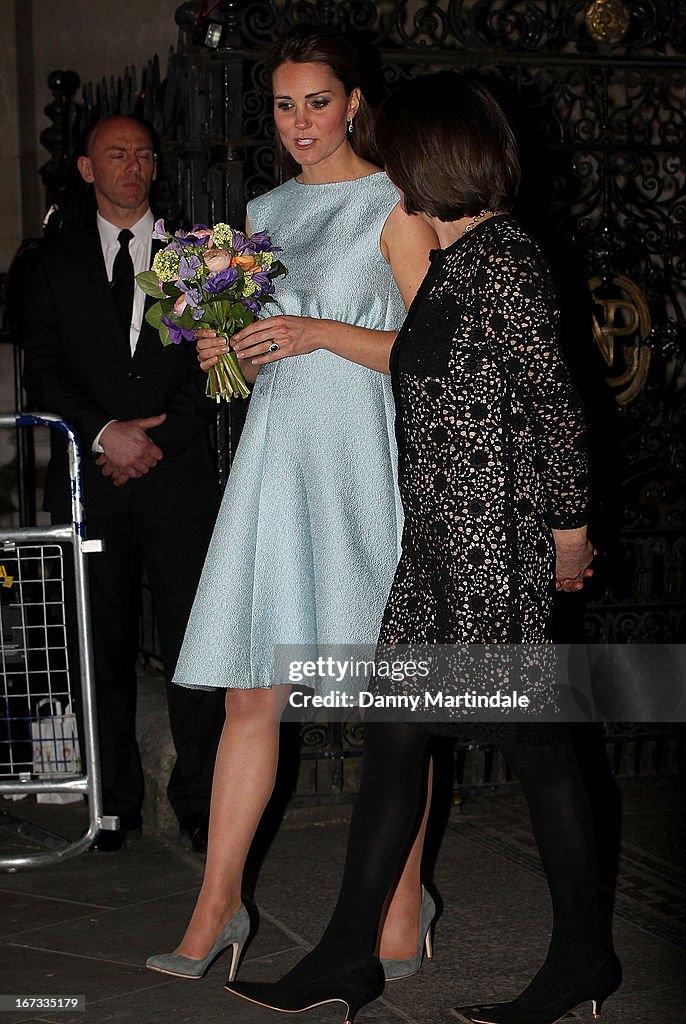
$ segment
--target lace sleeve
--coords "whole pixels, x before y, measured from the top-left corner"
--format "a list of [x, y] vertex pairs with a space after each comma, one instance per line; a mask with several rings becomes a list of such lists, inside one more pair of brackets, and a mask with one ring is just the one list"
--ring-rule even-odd
[[584, 525], [587, 521], [589, 503], [586, 428], [581, 400], [573, 385], [559, 347], [557, 333], [558, 314], [554, 289], [547, 266], [533, 243], [510, 242], [480, 259], [475, 280], [483, 332], [491, 350], [497, 353], [505, 370], [515, 405], [524, 410], [538, 447], [538, 466], [547, 496], [547, 519], [552, 528], [569, 529]]

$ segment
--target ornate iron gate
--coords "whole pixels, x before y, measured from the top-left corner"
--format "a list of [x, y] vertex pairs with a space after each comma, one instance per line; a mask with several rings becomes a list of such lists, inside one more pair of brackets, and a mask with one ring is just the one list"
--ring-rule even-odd
[[[42, 139], [54, 155], [44, 172], [49, 198], [62, 182], [76, 134], [101, 114], [117, 110], [142, 113], [159, 132], [163, 157], [158, 206], [172, 222], [242, 222], [246, 200], [278, 183], [268, 85], [261, 55], [275, 33], [294, 21], [317, 20], [339, 24], [376, 54], [377, 82], [370, 82], [372, 100], [403, 78], [443, 66], [484, 74], [519, 129], [527, 170], [520, 211], [555, 263], [563, 295], [566, 352], [588, 401], [595, 438], [596, 503], [593, 534], [605, 556], [585, 612], [571, 599], [564, 610], [561, 638], [604, 642], [683, 642], [686, 637], [684, 561], [686, 513], [683, 407], [686, 318], [684, 224], [686, 220], [686, 11], [672, 0], [493, 0], [318, 0], [220, 0], [215, 4], [202, 1], [182, 3], [176, 14], [181, 40], [162, 81], [157, 58], [146, 67], [140, 89], [131, 71], [116, 83], [86, 88], [78, 103], [67, 75], [52, 75], [55, 126]], [[243, 412], [235, 403], [220, 431], [219, 450], [233, 452]], [[341, 757], [341, 735], [331, 739], [331, 756]]]

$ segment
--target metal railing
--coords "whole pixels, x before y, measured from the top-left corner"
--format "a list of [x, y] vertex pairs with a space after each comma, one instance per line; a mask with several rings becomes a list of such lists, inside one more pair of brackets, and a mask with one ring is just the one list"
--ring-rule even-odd
[[[79, 444], [73, 429], [58, 417], [47, 413], [0, 415], [0, 427], [22, 430], [41, 426], [62, 432], [67, 443], [71, 498], [71, 522], [65, 525], [0, 530], [0, 796], [50, 794], [87, 796], [90, 825], [77, 841], [54, 844], [50, 851], [0, 855], [0, 869], [10, 870], [51, 865], [87, 850], [97, 829], [117, 828], [117, 819], [103, 816], [96, 712], [88, 584], [88, 554], [102, 551], [102, 541], [87, 541], [82, 497]], [[40, 830], [32, 827], [22, 833], [40, 838]]]

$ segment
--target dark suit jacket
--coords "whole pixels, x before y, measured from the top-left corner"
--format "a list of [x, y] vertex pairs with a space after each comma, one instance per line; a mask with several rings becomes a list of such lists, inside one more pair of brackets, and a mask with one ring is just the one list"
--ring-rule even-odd
[[[116, 513], [133, 500], [183, 515], [200, 510], [205, 498], [216, 503], [217, 487], [207, 428], [217, 408], [204, 394], [205, 379], [192, 344], [163, 346], [156, 331], [144, 322], [133, 358], [130, 353], [129, 340], [118, 321], [109, 287], [96, 222], [87, 231], [48, 238], [41, 243], [20, 286], [20, 333], [24, 351], [24, 386], [36, 410], [59, 414], [73, 426], [81, 439], [86, 513], [95, 516]], [[168, 414], [164, 424], [147, 432], [165, 456], [147, 475], [117, 487], [101, 473], [91, 449], [95, 436], [111, 419], [126, 420], [163, 413]], [[69, 519], [66, 452], [62, 437], [53, 431], [53, 451], [46, 482], [45, 509]]]

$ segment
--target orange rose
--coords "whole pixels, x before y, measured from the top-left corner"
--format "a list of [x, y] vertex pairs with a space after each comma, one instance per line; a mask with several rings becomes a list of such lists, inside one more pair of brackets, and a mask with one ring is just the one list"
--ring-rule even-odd
[[235, 255], [232, 260], [232, 266], [239, 266], [244, 272], [254, 269], [256, 262], [254, 255]]

